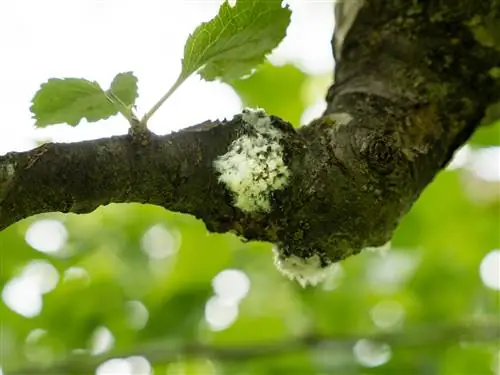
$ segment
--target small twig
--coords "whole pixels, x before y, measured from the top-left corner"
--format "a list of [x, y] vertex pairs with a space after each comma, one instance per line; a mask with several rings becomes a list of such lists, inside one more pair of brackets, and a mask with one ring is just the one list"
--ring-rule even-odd
[[186, 79], [187, 78], [182, 75], [180, 75], [173, 85], [145, 115], [143, 117], [140, 122], [143, 126], [146, 126], [148, 121], [153, 115], [164, 103], [180, 86]]
[[109, 102], [115, 106], [122, 115], [126, 118], [129, 123], [131, 123], [132, 119], [137, 117], [136, 116], [131, 107], [127, 105], [117, 96], [111, 91], [107, 91], [105, 94]]
[[138, 137], [137, 136], [148, 133], [147, 124], [140, 121], [135, 113], [131, 107], [127, 105], [117, 96], [112, 92], [107, 92], [106, 95], [110, 103], [112, 103], [129, 123], [130, 124], [129, 133], [134, 139]]
[[134, 114], [130, 121], [130, 126], [128, 134], [131, 136], [133, 142], [137, 144], [146, 145], [148, 142], [152, 134], [147, 127], [147, 125], [139, 120]]

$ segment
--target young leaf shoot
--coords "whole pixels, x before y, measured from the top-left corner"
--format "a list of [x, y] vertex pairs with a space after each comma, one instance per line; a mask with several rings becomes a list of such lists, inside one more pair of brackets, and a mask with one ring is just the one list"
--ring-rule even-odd
[[238, 0], [233, 7], [226, 0], [221, 6], [218, 13], [213, 19], [198, 26], [188, 38], [185, 45], [181, 72], [175, 83], [161, 99], [143, 117], [142, 122], [146, 123], [149, 119], [185, 80], [193, 73], [198, 72], [203, 79], [210, 81], [217, 79], [225, 80], [236, 79], [248, 73], [264, 61], [265, 56], [273, 50], [282, 41], [286, 34], [286, 30], [290, 22], [291, 11], [286, 7], [282, 7], [282, 0]]
[[53, 78], [44, 83], [32, 99], [32, 105], [30, 109], [36, 121], [35, 127], [44, 127], [55, 124], [66, 123], [72, 126], [78, 125], [83, 118], [90, 122], [94, 122], [108, 118], [120, 112], [130, 121], [131, 109], [138, 95], [137, 78], [130, 72], [118, 74], [113, 80], [109, 90], [104, 91], [97, 82], [79, 78]]

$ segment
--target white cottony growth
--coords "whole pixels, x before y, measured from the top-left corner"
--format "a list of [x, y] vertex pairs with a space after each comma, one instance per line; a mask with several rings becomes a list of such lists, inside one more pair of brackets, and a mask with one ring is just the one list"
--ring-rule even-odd
[[246, 212], [270, 212], [270, 193], [284, 188], [288, 184], [289, 171], [283, 160], [283, 148], [280, 143], [281, 135], [280, 131], [272, 126], [270, 117], [262, 110], [244, 109], [242, 115], [242, 120], [251, 127], [251, 132], [241, 136], [231, 143], [228, 152], [214, 160], [214, 166], [219, 174], [219, 179], [235, 196], [235, 206]]
[[275, 140], [279, 140], [281, 136], [280, 132], [276, 129], [272, 127], [270, 118], [263, 109], [253, 109], [247, 108], [242, 111], [242, 118], [244, 122], [250, 125], [261, 134], [269, 136]]
[[306, 259], [293, 255], [286, 257], [275, 248], [273, 250], [275, 254], [274, 261], [276, 268], [284, 275], [288, 277], [292, 280], [297, 280], [302, 287], [309, 285], [314, 286], [323, 281], [329, 276], [334, 273], [336, 269], [335, 264], [331, 264], [326, 266], [322, 266], [320, 257], [316, 254]]
[[381, 255], [386, 255], [391, 248], [391, 242], [389, 239], [389, 241], [382, 245], [383, 246], [373, 247], [366, 247], [362, 250], [366, 251], [377, 252]]

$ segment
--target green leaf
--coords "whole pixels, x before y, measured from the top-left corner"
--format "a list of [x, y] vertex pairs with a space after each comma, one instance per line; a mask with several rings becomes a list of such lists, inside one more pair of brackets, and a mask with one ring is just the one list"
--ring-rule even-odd
[[479, 127], [473, 135], [469, 141], [469, 144], [473, 146], [485, 147], [494, 146], [500, 146], [500, 120], [493, 123], [486, 124]]
[[138, 79], [134, 76], [132, 72], [127, 72], [125, 73], [120, 73], [116, 75], [111, 84], [111, 88], [106, 92], [111, 95], [113, 99], [117, 99], [121, 103], [129, 108], [134, 105], [136, 100], [138, 96], [138, 87], [137, 83]]
[[52, 78], [46, 83], [42, 84], [40, 89], [33, 98], [31, 110], [36, 120], [35, 127], [43, 127], [50, 125], [61, 123], [66, 123], [75, 127], [84, 117], [89, 121], [94, 121], [111, 116], [115, 110], [113, 106], [109, 101], [106, 95], [97, 82], [92, 82], [84, 79], [72, 78], [63, 78], [65, 79]]
[[202, 78], [208, 81], [219, 79], [227, 81], [239, 78], [248, 73], [263, 61], [266, 55], [274, 49], [286, 35], [286, 30], [290, 22], [291, 11], [287, 7], [281, 7], [282, 0], [238, 0], [234, 6], [229, 5], [228, 0], [222, 4], [216, 17], [209, 21], [200, 25], [188, 38], [185, 45], [181, 72], [175, 83], [143, 117], [141, 123], [146, 124], [151, 117], [191, 74], [198, 71]]
[[289, 64], [282, 66], [275, 66], [269, 63], [266, 63], [261, 65], [255, 73], [249, 78], [238, 80], [233, 80], [229, 82], [240, 96], [245, 107], [258, 107], [263, 109], [268, 113], [284, 118], [295, 126], [299, 125], [302, 114], [308, 104], [301, 92], [308, 79], [307, 75], [293, 65]]
[[286, 35], [286, 30], [289, 24], [291, 12], [287, 7], [281, 7], [282, 0], [238, 0], [235, 6], [231, 6], [227, 1], [222, 4], [216, 17], [209, 21], [200, 25], [189, 37], [185, 45], [181, 76], [185, 78], [198, 70], [202, 78], [209, 81], [219, 78], [226, 80], [238, 78], [248, 73], [263, 61], [266, 55], [274, 49]]
[[35, 95], [30, 109], [36, 120], [35, 127], [41, 127], [62, 123], [66, 123], [73, 126], [78, 125], [83, 118], [90, 122], [95, 122], [115, 115], [119, 112], [128, 112], [137, 97], [137, 79], [129, 72], [119, 74], [115, 77], [109, 90], [105, 92], [97, 82], [79, 78], [53, 78], [42, 84], [40, 89]]

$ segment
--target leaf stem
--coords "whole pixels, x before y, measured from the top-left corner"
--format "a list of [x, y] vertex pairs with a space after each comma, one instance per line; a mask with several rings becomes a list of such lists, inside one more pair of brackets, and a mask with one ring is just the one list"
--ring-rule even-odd
[[105, 92], [106, 95], [108, 99], [118, 110], [129, 123], [132, 126], [133, 123], [137, 118], [134, 112], [131, 107], [127, 106], [121, 99], [112, 92]]
[[118, 97], [112, 92], [105, 93], [109, 101], [114, 105], [115, 105], [121, 115], [126, 118], [130, 125], [129, 134], [133, 135], [134, 137], [143, 136], [148, 133], [147, 124], [140, 121], [135, 113], [132, 108], [128, 106]]
[[143, 117], [140, 122], [141, 122], [145, 127], [148, 121], [153, 115], [164, 103], [180, 86], [187, 78], [188, 77], [182, 74], [177, 78], [175, 82], [171, 87], [159, 100]]

